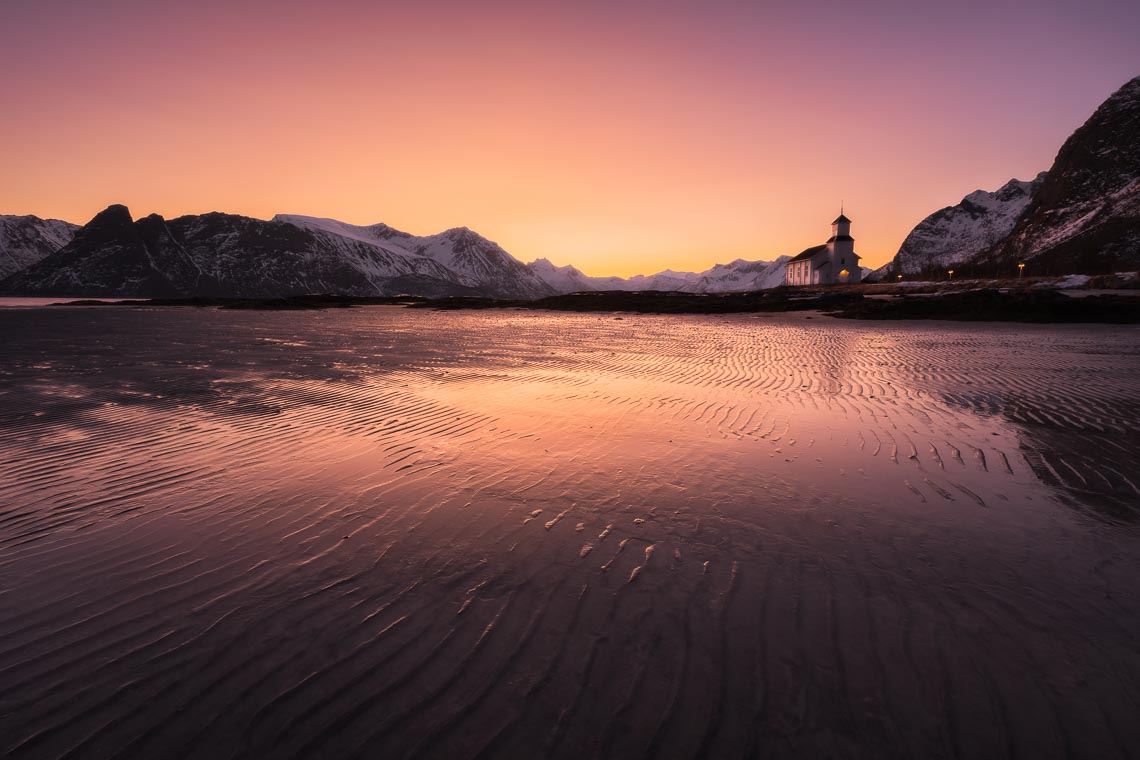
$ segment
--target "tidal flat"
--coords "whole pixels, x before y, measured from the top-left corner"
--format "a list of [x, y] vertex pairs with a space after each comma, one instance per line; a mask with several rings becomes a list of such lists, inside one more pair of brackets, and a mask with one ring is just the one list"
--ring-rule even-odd
[[1140, 750], [1140, 333], [1134, 326], [842, 321], [809, 314], [686, 315], [413, 310], [383, 307], [266, 312], [165, 307], [0, 309], [0, 757], [260, 757], [415, 758], [1136, 757]]

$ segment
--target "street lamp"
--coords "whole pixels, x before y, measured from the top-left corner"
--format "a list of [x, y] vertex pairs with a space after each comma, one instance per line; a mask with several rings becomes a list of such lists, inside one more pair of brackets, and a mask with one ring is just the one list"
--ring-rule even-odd
[[949, 269], [948, 271], [949, 279], [951, 279], [951, 281], [955, 270], [953, 269]]
[[1018, 263], [1019, 277], [1020, 278], [1022, 277], [1023, 271], [1025, 267], [1025, 263]]
[[897, 276], [897, 280], [900, 281], [902, 280], [902, 274], [898, 274]]

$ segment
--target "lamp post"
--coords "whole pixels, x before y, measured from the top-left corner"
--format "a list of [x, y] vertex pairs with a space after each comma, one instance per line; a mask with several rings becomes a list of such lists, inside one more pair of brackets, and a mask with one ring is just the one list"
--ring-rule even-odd
[[897, 276], [897, 280], [901, 282], [902, 278], [902, 274], [898, 274]]
[[1018, 263], [1019, 277], [1020, 278], [1022, 277], [1023, 271], [1025, 267], [1025, 263]]
[[952, 280], [953, 275], [955, 270], [953, 269], [949, 269], [948, 272], [949, 279]]

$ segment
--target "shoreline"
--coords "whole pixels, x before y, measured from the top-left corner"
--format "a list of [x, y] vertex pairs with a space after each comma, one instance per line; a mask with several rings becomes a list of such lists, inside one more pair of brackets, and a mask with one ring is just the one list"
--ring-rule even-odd
[[1140, 324], [1140, 291], [1126, 289], [1091, 293], [1039, 287], [958, 289], [929, 293], [875, 291], [868, 293], [850, 290], [780, 288], [770, 290], [727, 294], [694, 294], [671, 291], [598, 291], [552, 296], [535, 300], [470, 297], [429, 298], [416, 296], [370, 297], [326, 295], [312, 295], [265, 298], [81, 299], [62, 301], [47, 306], [186, 307], [232, 310], [289, 311], [353, 308], [359, 306], [387, 306], [445, 311], [500, 309], [519, 309], [589, 313], [684, 314], [784, 313], [810, 311], [842, 319], [887, 321], [910, 320], [941, 320], [979, 322]]

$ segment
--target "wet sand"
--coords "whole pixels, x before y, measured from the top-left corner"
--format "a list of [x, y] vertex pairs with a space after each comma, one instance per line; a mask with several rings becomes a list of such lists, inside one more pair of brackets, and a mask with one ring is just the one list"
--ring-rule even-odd
[[809, 315], [678, 316], [428, 311], [373, 307], [313, 312], [238, 312], [196, 309], [0, 309], [0, 755], [17, 758], [100, 757], [1130, 757], [1140, 743], [1140, 334], [1135, 327], [850, 322]]

